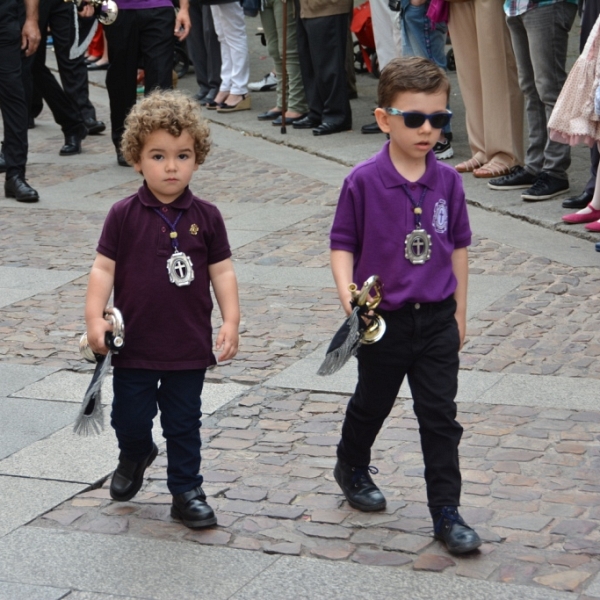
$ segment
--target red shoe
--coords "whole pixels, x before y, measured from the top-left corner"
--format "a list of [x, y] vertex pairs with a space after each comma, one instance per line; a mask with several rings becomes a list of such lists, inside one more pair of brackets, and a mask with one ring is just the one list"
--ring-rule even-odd
[[600, 220], [600, 210], [595, 210], [590, 203], [586, 206], [592, 211], [590, 213], [582, 214], [574, 213], [562, 216], [562, 220], [565, 222], [571, 224], [576, 224], [591, 223]]
[[595, 221], [595, 222], [587, 224], [585, 227], [586, 230], [593, 232], [600, 233], [600, 221]]

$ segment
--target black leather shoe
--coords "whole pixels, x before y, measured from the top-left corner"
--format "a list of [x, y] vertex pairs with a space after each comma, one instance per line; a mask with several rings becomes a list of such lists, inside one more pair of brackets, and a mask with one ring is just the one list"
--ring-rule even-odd
[[594, 195], [585, 191], [578, 196], [566, 198], [562, 203], [562, 207], [568, 209], [581, 209], [586, 207], [591, 201]]
[[7, 169], [6, 162], [3, 152], [0, 151], [0, 173], [5, 173]]
[[383, 133], [379, 126], [377, 122], [375, 122], [370, 124], [364, 125], [361, 128], [361, 133], [364, 134], [374, 134]]
[[281, 116], [282, 112], [280, 111], [268, 111], [258, 115], [257, 118], [260, 121], [268, 121], [273, 120]]
[[61, 148], [59, 152], [59, 156], [68, 156], [77, 154], [81, 153], [81, 144], [83, 137], [77, 134], [73, 134], [69, 135], [65, 135], [65, 144]]
[[206, 496], [201, 487], [198, 487], [179, 495], [174, 495], [171, 510], [171, 518], [181, 521], [189, 528], [202, 528], [217, 524], [217, 520], [213, 510], [206, 502]]
[[461, 554], [473, 551], [479, 547], [482, 542], [478, 534], [466, 524], [458, 512], [457, 508], [452, 506], [446, 506], [437, 512], [433, 512], [432, 516], [434, 524], [434, 535], [435, 539], [442, 541], [446, 544], [448, 551], [454, 554]]
[[318, 136], [328, 135], [340, 132], [347, 131], [351, 129], [351, 124], [335, 124], [324, 122], [313, 130], [313, 135]]
[[17, 201], [25, 203], [33, 203], [39, 201], [39, 193], [35, 190], [27, 183], [22, 175], [15, 175], [6, 180], [4, 187], [6, 197], [11, 197], [16, 199]]
[[119, 458], [119, 463], [112, 477], [110, 488], [110, 494], [113, 499], [117, 501], [127, 501], [135, 496], [142, 486], [144, 473], [147, 467], [151, 465], [158, 453], [158, 447], [154, 443], [152, 450], [148, 456], [140, 462], [134, 462], [121, 456]]
[[118, 152], [120, 153], [117, 153], [117, 161], [120, 166], [125, 167], [131, 167], [131, 166], [125, 159], [122, 153]]
[[106, 127], [105, 123], [90, 117], [83, 122], [85, 126], [89, 135], [97, 135], [105, 131]]
[[334, 471], [334, 476], [348, 502], [352, 507], [365, 512], [378, 511], [385, 509], [386, 505], [386, 500], [382, 493], [374, 483], [371, 477], [371, 473], [375, 474], [379, 471], [374, 467], [353, 467], [338, 459]]
[[303, 118], [293, 123], [293, 129], [314, 129], [320, 125], [320, 121], [316, 120], [309, 115], [308, 115]]

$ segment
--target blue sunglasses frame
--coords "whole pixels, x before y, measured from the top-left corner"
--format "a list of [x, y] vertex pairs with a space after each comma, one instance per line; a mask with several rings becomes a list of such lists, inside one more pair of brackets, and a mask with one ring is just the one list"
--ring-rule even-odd
[[433, 129], [441, 129], [449, 124], [453, 113], [449, 110], [445, 112], [440, 112], [429, 114], [413, 111], [404, 111], [391, 107], [387, 107], [384, 111], [393, 116], [403, 116], [406, 127], [415, 129], [421, 127], [428, 119]]

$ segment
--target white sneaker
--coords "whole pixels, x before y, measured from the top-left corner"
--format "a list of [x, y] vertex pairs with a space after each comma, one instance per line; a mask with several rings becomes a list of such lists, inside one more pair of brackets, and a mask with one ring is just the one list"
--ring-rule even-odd
[[248, 86], [249, 90], [256, 92], [267, 91], [271, 91], [276, 89], [277, 83], [277, 76], [273, 73], [267, 73], [260, 81], [256, 82], [249, 83]]

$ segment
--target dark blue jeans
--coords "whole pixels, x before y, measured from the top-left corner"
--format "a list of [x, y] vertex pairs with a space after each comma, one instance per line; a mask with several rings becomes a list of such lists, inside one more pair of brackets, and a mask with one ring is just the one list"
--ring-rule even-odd
[[159, 371], [139, 369], [115, 368], [113, 376], [114, 396], [110, 423], [115, 430], [122, 456], [136, 462], [143, 460], [152, 451], [152, 422], [160, 407], [163, 434], [167, 441], [167, 484], [170, 491], [174, 495], [186, 492], [202, 484], [203, 478], [199, 473], [201, 460], [200, 453], [201, 395], [206, 369], [179, 371]]
[[354, 395], [350, 399], [342, 429], [342, 438], [338, 447], [338, 457], [353, 466], [366, 466], [370, 464], [372, 446], [379, 431], [392, 409], [405, 375], [408, 379], [414, 402], [414, 410], [418, 420], [425, 467], [425, 476], [429, 506], [459, 505], [461, 486], [458, 449], [463, 430], [456, 420], [457, 407], [454, 400], [457, 391], [459, 336], [457, 323], [454, 315], [456, 308], [455, 300], [451, 297], [439, 303], [408, 304], [396, 311], [381, 313], [388, 327], [382, 339], [374, 344], [360, 346], [358, 354], [358, 381]]

